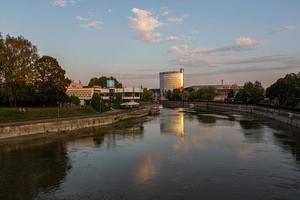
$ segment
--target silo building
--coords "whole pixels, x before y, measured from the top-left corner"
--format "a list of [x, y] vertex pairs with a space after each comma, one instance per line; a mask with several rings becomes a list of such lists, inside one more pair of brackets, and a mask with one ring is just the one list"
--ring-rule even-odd
[[160, 75], [160, 91], [161, 97], [165, 97], [168, 90], [173, 91], [174, 89], [183, 88], [184, 88], [184, 69], [182, 68], [178, 71], [172, 71], [164, 72], [160, 72], [159, 77]]

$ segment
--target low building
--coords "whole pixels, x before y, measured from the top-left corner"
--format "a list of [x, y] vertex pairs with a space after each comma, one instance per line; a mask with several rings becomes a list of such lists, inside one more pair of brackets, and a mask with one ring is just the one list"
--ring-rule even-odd
[[100, 94], [102, 100], [109, 102], [110, 96], [111, 95], [115, 96], [117, 94], [121, 94], [123, 102], [124, 101], [139, 101], [142, 97], [143, 92], [143, 88], [141, 87], [133, 87], [113, 88], [103, 88], [99, 86], [89, 87], [85, 88], [79, 81], [78, 83], [72, 82], [67, 89], [67, 92], [66, 92], [68, 96], [73, 96], [71, 95], [77, 96], [80, 100], [80, 104], [82, 105], [84, 104], [86, 100], [91, 100], [94, 94]]
[[216, 90], [217, 91], [217, 95], [214, 100], [217, 101], [224, 101], [227, 97], [230, 90], [233, 90], [235, 94], [243, 87], [236, 84], [223, 84], [223, 80], [222, 83], [219, 85], [196, 85], [185, 88], [187, 89], [191, 88], [195, 90], [195, 91], [199, 91], [197, 90], [208, 87], [214, 87]]

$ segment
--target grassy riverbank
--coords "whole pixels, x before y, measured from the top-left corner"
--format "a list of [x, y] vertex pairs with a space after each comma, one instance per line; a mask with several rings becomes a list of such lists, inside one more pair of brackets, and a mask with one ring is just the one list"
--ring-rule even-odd
[[[58, 116], [58, 108], [56, 107], [46, 107], [44, 108], [26, 108], [26, 112], [21, 112], [20, 113], [19, 108], [0, 108], [0, 123], [19, 122], [35, 120], [52, 119], [57, 118]], [[70, 117], [81, 116], [97, 114], [99, 113], [90, 107], [81, 108], [79, 107], [71, 107], [67, 108], [60, 108], [59, 111], [59, 117]]]

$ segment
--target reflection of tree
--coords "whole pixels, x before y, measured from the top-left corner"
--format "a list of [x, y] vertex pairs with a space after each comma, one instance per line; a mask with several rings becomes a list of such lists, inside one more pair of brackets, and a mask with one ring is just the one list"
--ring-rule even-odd
[[295, 158], [298, 164], [300, 165], [300, 137], [299, 132], [290, 128], [286, 127], [285, 130], [287, 131], [283, 132], [285, 133], [279, 132], [274, 133], [275, 142], [283, 149], [286, 151], [291, 152], [292, 154]]
[[205, 124], [212, 124], [216, 123], [217, 118], [213, 116], [208, 116], [198, 115], [197, 119], [202, 123]]
[[71, 167], [64, 143], [53, 143], [46, 145], [42, 145], [38, 147], [30, 148], [25, 148], [20, 151], [4, 152], [0, 152], [0, 199], [35, 199], [39, 193], [57, 189]]
[[257, 121], [245, 120], [240, 120], [239, 122], [241, 127], [246, 130], [255, 129], [260, 129], [262, 126], [262, 124]]
[[128, 139], [133, 140], [139, 139], [139, 140], [143, 138], [143, 124], [141, 123], [128, 123], [122, 122], [124, 123], [120, 123], [113, 128], [110, 128], [105, 131], [99, 129], [99, 133], [97, 128], [93, 130], [94, 137], [93, 138], [95, 146], [100, 147], [104, 144], [105, 144], [108, 149], [112, 149], [116, 147], [117, 145], [117, 141], [120, 140]]
[[242, 129], [242, 131], [248, 143], [249, 142], [259, 143], [263, 141], [264, 133], [264, 132], [262, 128], [262, 124], [257, 121], [249, 120], [240, 120], [239, 122]]

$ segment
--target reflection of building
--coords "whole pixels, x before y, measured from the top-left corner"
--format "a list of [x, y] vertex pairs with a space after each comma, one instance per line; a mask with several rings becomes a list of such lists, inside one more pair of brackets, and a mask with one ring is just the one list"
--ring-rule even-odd
[[160, 75], [160, 92], [161, 96], [165, 96], [167, 91], [169, 90], [173, 91], [172, 90], [179, 88], [183, 88], [184, 86], [184, 71], [182, 67], [179, 71], [178, 71], [160, 72], [159, 77]]
[[168, 116], [164, 117], [162, 115], [160, 123], [160, 129], [162, 133], [174, 134], [180, 136], [184, 136], [185, 132], [185, 124], [184, 113], [182, 112], [177, 112], [173, 113], [167, 113]]
[[140, 87], [136, 87], [116, 88], [103, 88], [98, 86], [86, 88], [84, 88], [80, 82], [77, 83], [73, 82], [68, 87], [66, 92], [68, 96], [72, 96], [72, 95], [76, 96], [80, 99], [81, 105], [83, 105], [85, 100], [90, 100], [92, 97], [94, 93], [98, 93], [104, 101], [108, 101], [109, 99], [110, 90], [113, 90], [112, 94], [121, 94], [123, 100], [125, 101], [129, 101], [140, 100], [142, 96], [143, 90], [144, 89]]
[[214, 100], [217, 101], [224, 101], [227, 97], [230, 90], [233, 90], [235, 94], [243, 87], [236, 85], [238, 84], [223, 84], [223, 80], [222, 79], [221, 85], [198, 85], [187, 87], [186, 89], [192, 88], [196, 91], [203, 88], [208, 87], [212, 87], [216, 88], [217, 92], [217, 95]]

